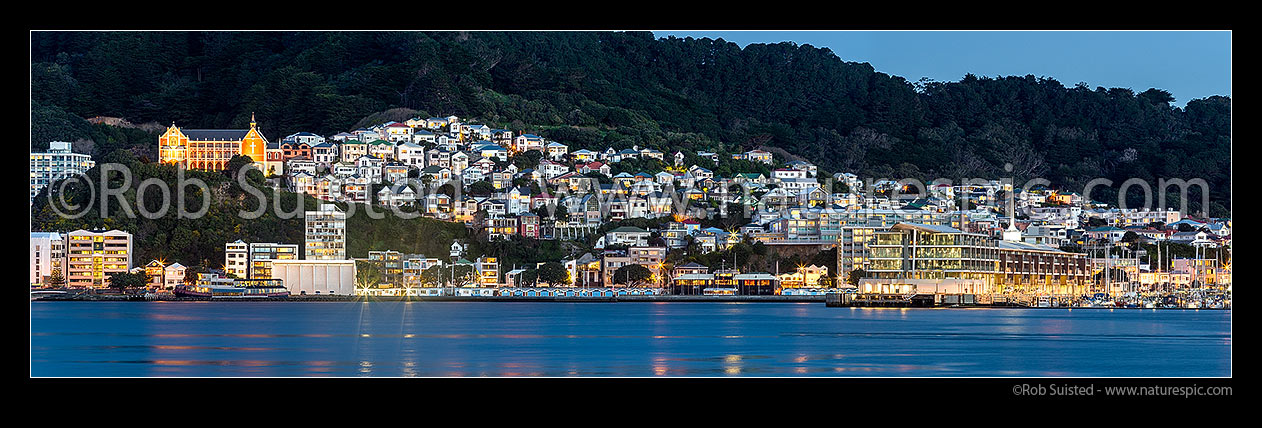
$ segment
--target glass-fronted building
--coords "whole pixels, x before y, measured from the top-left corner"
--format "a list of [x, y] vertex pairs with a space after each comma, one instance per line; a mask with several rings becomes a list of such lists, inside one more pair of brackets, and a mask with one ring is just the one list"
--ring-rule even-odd
[[993, 285], [999, 262], [999, 251], [995, 241], [988, 236], [965, 232], [951, 227], [913, 223], [899, 223], [886, 230], [875, 231], [869, 246], [869, 258], [868, 277], [884, 279], [969, 279], [984, 280], [989, 285]]

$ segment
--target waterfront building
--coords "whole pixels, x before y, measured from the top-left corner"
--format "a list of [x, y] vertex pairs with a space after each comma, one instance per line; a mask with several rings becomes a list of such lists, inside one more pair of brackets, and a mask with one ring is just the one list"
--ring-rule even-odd
[[477, 259], [475, 266], [478, 276], [478, 284], [485, 287], [496, 287], [499, 283], [499, 264], [497, 258], [484, 256]]
[[263, 164], [265, 159], [264, 152], [268, 144], [267, 139], [260, 132], [252, 115], [249, 129], [181, 129], [173, 123], [158, 139], [159, 162], [177, 164], [188, 169], [224, 170], [228, 161], [234, 156], [241, 155], [250, 157], [261, 171], [267, 171]]
[[673, 277], [671, 284], [672, 293], [678, 295], [699, 295], [704, 294], [704, 290], [713, 286], [715, 275], [707, 273], [685, 273]]
[[633, 264], [631, 258], [621, 251], [606, 251], [602, 258], [601, 267], [602, 270], [601, 279], [602, 284], [606, 287], [612, 287], [616, 286], [616, 282], [615, 274], [618, 269], [628, 265]]
[[65, 250], [67, 255], [66, 266], [66, 282], [69, 287], [108, 288], [110, 275], [131, 271], [132, 234], [124, 231], [114, 230], [105, 231], [101, 230], [77, 230], [67, 234]]
[[1189, 275], [1191, 284], [1205, 285], [1230, 284], [1229, 274], [1220, 271], [1219, 261], [1215, 258], [1176, 258], [1172, 260], [1172, 271]]
[[682, 265], [675, 266], [672, 272], [672, 277], [678, 277], [682, 275], [693, 274], [705, 274], [709, 273], [709, 268], [694, 262], [690, 262]]
[[272, 279], [273, 264], [275, 260], [294, 260], [299, 258], [298, 245], [294, 244], [262, 243], [249, 243], [249, 259], [250, 263], [249, 270], [249, 276], [242, 279]]
[[66, 284], [65, 277], [66, 273], [65, 268], [66, 255], [65, 248], [65, 236], [57, 232], [30, 232], [30, 285], [43, 285], [47, 283], [48, 279], [56, 274], [61, 276], [62, 285]]
[[576, 287], [584, 287], [601, 285], [603, 272], [601, 268], [602, 259], [594, 257], [589, 253], [585, 253], [577, 259], [566, 263], [572, 285]]
[[333, 205], [329, 204], [321, 204], [317, 211], [305, 211], [305, 235], [304, 256], [305, 260], [346, 260], [346, 214]]
[[223, 268], [227, 275], [243, 279], [249, 279], [249, 245], [240, 239], [235, 241], [225, 244], [225, 262]]
[[368, 261], [374, 265], [380, 271], [380, 278], [379, 283], [374, 285], [381, 288], [397, 288], [403, 286], [405, 278], [404, 271], [404, 260], [401, 252], [390, 250], [385, 251], [368, 251]]
[[423, 254], [408, 254], [402, 256], [403, 287], [420, 287], [424, 285], [421, 276], [424, 271], [436, 266], [442, 267], [443, 263], [441, 259], [433, 257], [428, 257]]
[[166, 265], [158, 260], [152, 260], [142, 268], [145, 273], [149, 288], [161, 288], [163, 280], [163, 277], [165, 266]]
[[630, 263], [641, 265], [650, 270], [652, 274], [650, 281], [652, 285], [660, 285], [664, 279], [664, 263], [667, 251], [666, 247], [629, 247], [626, 255], [630, 258]]
[[153, 260], [144, 267], [144, 271], [148, 278], [150, 287], [161, 289], [173, 289], [177, 286], [183, 285], [186, 273], [186, 269], [183, 265], [176, 263], [168, 265], [159, 260]]
[[819, 287], [819, 282], [821, 278], [828, 277], [828, 268], [821, 266], [812, 265], [808, 266], [800, 266], [793, 272], [777, 275], [781, 288], [812, 288]]
[[1086, 292], [1091, 279], [1091, 274], [1088, 264], [1086, 254], [1066, 252], [1046, 245], [1001, 240], [998, 244], [999, 252], [999, 268], [997, 275], [998, 291], [1004, 293], [1078, 296]]
[[866, 270], [868, 266], [868, 246], [878, 228], [869, 227], [847, 226], [840, 228], [839, 238], [837, 242], [837, 251], [838, 261], [836, 269], [837, 278], [839, 282], [845, 282], [853, 271], [860, 269]]
[[35, 196], [44, 188], [59, 180], [82, 174], [96, 165], [88, 154], [73, 153], [69, 142], [59, 142], [55, 141], [49, 143], [49, 148], [47, 152], [39, 153], [30, 153], [30, 202], [32, 203]]
[[737, 294], [744, 295], [773, 295], [778, 287], [778, 281], [776, 277], [768, 273], [762, 272], [754, 272], [756, 273], [736, 274], [732, 275], [732, 279], [735, 283]]
[[996, 267], [999, 260], [999, 253], [996, 243], [986, 235], [965, 232], [951, 227], [909, 223], [899, 223], [886, 230], [876, 231], [870, 244], [868, 277], [882, 279], [946, 279], [981, 280], [986, 286], [993, 286]]
[[272, 267], [272, 278], [280, 280], [292, 295], [313, 295], [318, 294], [351, 295], [355, 294], [356, 265], [354, 260], [274, 260]]
[[177, 262], [166, 266], [163, 270], [162, 277], [162, 282], [163, 288], [170, 289], [183, 284], [186, 276], [187, 270], [185, 266]]

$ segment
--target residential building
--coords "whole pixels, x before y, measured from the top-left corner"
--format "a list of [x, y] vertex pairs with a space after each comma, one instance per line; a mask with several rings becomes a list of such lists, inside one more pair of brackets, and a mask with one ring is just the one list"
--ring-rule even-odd
[[47, 152], [39, 153], [30, 153], [30, 202], [32, 203], [35, 196], [44, 188], [59, 180], [82, 174], [96, 165], [88, 154], [73, 153], [70, 142], [50, 142], [50, 146]]
[[132, 234], [118, 230], [102, 231], [77, 230], [67, 234], [65, 251], [67, 256], [66, 267], [66, 284], [71, 287], [81, 287], [100, 288], [109, 286], [109, 279], [113, 274], [128, 272], [131, 268], [132, 244]]
[[249, 279], [249, 244], [239, 239], [225, 244], [225, 260], [223, 269], [227, 275], [233, 276], [243, 279]]
[[62, 277], [62, 285], [66, 285], [65, 277], [67, 273], [65, 269], [66, 255], [66, 236], [57, 232], [30, 232], [30, 239], [30, 285], [44, 285], [50, 276], [56, 274]]
[[606, 245], [647, 246], [650, 235], [650, 232], [640, 228], [632, 226], [623, 226], [613, 230], [606, 234], [605, 241]]
[[333, 205], [329, 204], [321, 204], [317, 211], [305, 211], [305, 235], [304, 256], [305, 260], [346, 260], [346, 214]]

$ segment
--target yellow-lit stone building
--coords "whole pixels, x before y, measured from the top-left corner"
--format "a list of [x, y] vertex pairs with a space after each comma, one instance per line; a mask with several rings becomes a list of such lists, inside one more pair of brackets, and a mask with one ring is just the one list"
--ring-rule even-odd
[[264, 164], [268, 142], [258, 129], [252, 115], [249, 129], [181, 129], [173, 124], [158, 138], [159, 162], [179, 164], [189, 169], [212, 170], [224, 170], [228, 161], [235, 155], [249, 156], [260, 170], [266, 170]]

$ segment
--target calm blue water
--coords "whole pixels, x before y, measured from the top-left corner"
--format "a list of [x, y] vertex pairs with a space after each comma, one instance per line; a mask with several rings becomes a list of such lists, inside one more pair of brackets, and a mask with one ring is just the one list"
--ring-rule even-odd
[[884, 309], [828, 308], [821, 303], [712, 303], [264, 302], [31, 302], [31, 376], [403, 376], [1231, 376], [1231, 312], [1154, 310]]

